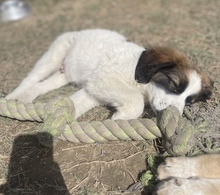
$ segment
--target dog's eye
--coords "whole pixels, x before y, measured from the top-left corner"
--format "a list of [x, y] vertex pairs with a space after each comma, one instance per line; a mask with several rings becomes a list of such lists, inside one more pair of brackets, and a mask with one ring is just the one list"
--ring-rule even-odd
[[167, 78], [167, 82], [169, 91], [173, 93], [178, 94], [179, 92], [178, 86], [175, 81], [171, 78], [169, 74], [165, 74]]
[[169, 77], [169, 86], [171, 91], [175, 93], [178, 93], [178, 87], [176, 83], [171, 79]]
[[168, 77], [169, 86], [169, 90], [173, 93], [177, 94], [181, 94], [185, 89], [187, 85], [187, 83], [183, 82], [174, 81], [174, 80], [170, 78], [172, 77]]
[[182, 79], [178, 77], [173, 74], [168, 74], [171, 72], [165, 72], [161, 73], [163, 74], [159, 73], [155, 76], [153, 81], [157, 83], [160, 86], [167, 91], [167, 93], [177, 94], [177, 95], [182, 93], [185, 89], [188, 83], [186, 82]]

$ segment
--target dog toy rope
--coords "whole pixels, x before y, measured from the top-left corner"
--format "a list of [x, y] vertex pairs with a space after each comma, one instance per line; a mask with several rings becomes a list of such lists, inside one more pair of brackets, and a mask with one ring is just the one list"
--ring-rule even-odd
[[48, 132], [47, 136], [39, 136], [40, 143], [49, 147], [51, 143], [51, 139], [57, 138], [62, 140], [66, 140], [72, 142], [80, 142], [89, 143], [109, 141], [120, 140], [141, 140], [145, 139], [152, 140], [158, 137], [162, 137], [163, 143], [168, 153], [174, 156], [186, 154], [192, 146], [191, 141], [195, 133], [195, 129], [191, 122], [185, 118], [181, 117], [177, 109], [173, 107], [169, 107], [163, 111], [161, 113], [157, 118], [157, 124], [153, 120], [147, 119], [119, 120], [114, 121], [109, 119], [103, 121], [81, 122], [77, 122], [74, 118], [75, 111], [73, 101], [68, 98], [53, 100], [47, 104], [37, 103], [29, 103], [25, 104], [12, 100], [7, 100], [3, 98], [0, 98], [0, 115], [6, 117], [12, 118], [20, 120], [25, 120], [43, 122], [39, 129], [40, 132]]

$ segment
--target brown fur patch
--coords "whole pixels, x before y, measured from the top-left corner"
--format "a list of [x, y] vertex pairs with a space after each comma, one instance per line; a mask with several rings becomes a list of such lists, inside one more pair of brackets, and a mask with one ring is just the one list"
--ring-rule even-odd
[[[205, 74], [197, 70], [196, 68], [192, 67], [187, 57], [182, 53], [178, 51], [173, 49], [160, 47], [161, 48], [156, 48], [148, 50], [149, 56], [150, 54], [153, 62], [153, 58], [157, 58], [156, 61], [160, 63], [163, 63], [167, 61], [173, 62], [175, 65], [173, 69], [170, 70], [166, 69], [162, 72], [170, 76], [176, 85], [180, 87], [184, 85], [188, 79], [187, 76], [187, 72], [193, 70], [197, 71], [201, 78], [202, 85], [202, 89], [201, 90], [196, 97], [195, 101], [204, 101], [210, 98], [213, 88], [213, 81]], [[159, 82], [163, 83], [164, 82], [163, 77], [161, 77]]]
[[175, 64], [175, 68], [176, 67], [183, 69], [187, 69], [191, 67], [188, 59], [184, 54], [176, 50], [170, 48], [164, 47], [154, 47], [156, 48], [151, 48], [147, 50], [147, 59], [148, 65], [155, 64], [160, 64], [168, 62], [171, 62]]
[[200, 92], [191, 98], [189, 98], [192, 102], [197, 101], [204, 101], [210, 97], [213, 88], [213, 84], [211, 80], [203, 73], [202, 73], [195, 68], [191, 66], [191, 64], [188, 59], [183, 53], [173, 49], [164, 47], [156, 47], [154, 48], [150, 48], [143, 52], [140, 57], [139, 61], [137, 65], [135, 75], [135, 79], [140, 83], [146, 83], [150, 82], [150, 80], [154, 82], [165, 89], [169, 92], [176, 94], [180, 94], [185, 90], [188, 85], [189, 80], [188, 79], [188, 73], [193, 70], [197, 71], [201, 78], [202, 84], [202, 88]]
[[188, 81], [187, 72], [191, 67], [187, 57], [182, 53], [176, 50], [168, 48], [162, 47], [154, 47], [156, 48], [151, 48], [143, 52], [138, 63], [135, 76], [140, 83], [146, 83], [151, 80], [169, 91], [173, 93], [179, 94], [183, 92], [188, 85]]
[[218, 154], [205, 154], [207, 155], [202, 155], [197, 157], [191, 158], [194, 159], [197, 164], [197, 173], [196, 173], [198, 177], [218, 179], [220, 179], [220, 167], [219, 169], [220, 155]]

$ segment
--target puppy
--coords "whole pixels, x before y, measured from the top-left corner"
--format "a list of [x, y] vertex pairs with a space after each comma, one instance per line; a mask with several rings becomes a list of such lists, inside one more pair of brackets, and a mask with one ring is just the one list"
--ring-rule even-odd
[[220, 168], [219, 164], [220, 160], [220, 154], [211, 154], [209, 155], [202, 155], [195, 157], [188, 158], [184, 157], [168, 158], [166, 159], [165, 164], [160, 165], [158, 168], [158, 179], [165, 181], [160, 183], [159, 182], [157, 193], [156, 191], [155, 195], [211, 195], [220, 195]]
[[95, 30], [86, 30], [75, 32], [69, 32], [62, 35], [57, 38], [48, 50], [36, 64], [32, 71], [29, 74], [13, 92], [6, 97], [6, 99], [14, 99], [26, 102], [31, 102], [40, 95], [44, 94], [52, 90], [73, 82], [81, 86], [81, 89], [70, 97], [75, 104], [76, 112], [75, 118], [77, 118], [92, 108], [99, 105], [110, 105], [116, 108], [117, 111], [113, 114], [112, 119], [131, 119], [138, 118], [142, 113], [146, 102], [150, 103], [152, 109], [156, 112], [164, 109], [170, 105], [176, 106], [181, 114], [185, 104], [209, 98], [212, 88], [212, 83], [208, 77], [191, 66], [187, 58], [181, 53], [173, 49], [159, 47], [146, 49], [133, 43], [128, 41], [125, 37], [115, 32], [105, 30], [97, 29]]

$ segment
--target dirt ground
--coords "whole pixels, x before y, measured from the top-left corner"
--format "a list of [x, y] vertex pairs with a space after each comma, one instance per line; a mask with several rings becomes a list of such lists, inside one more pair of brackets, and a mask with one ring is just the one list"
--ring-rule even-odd
[[[194, 65], [208, 73], [215, 83], [215, 90], [209, 105], [219, 103], [220, 95], [220, 13], [220, 0], [187, 0], [183, 1], [177, 0], [147, 0], [103, 0], [46, 0], [27, 0], [31, 7], [31, 13], [26, 19], [16, 22], [0, 23], [0, 96], [4, 97], [14, 89], [31, 69], [35, 63], [46, 50], [52, 41], [63, 32], [92, 28], [104, 28], [117, 31], [125, 35], [130, 40], [142, 45], [154, 45], [174, 47], [186, 53]], [[51, 195], [72, 194], [82, 195], [99, 194], [120, 194], [132, 184], [138, 181], [143, 173], [149, 168], [145, 160], [149, 154], [160, 155], [156, 141], [144, 141], [114, 142], [90, 144], [76, 144], [59, 141], [54, 143], [52, 148], [44, 148], [37, 141], [37, 129], [40, 124], [35, 122], [22, 122], [6, 118], [0, 117], [0, 193], [9, 195], [18, 194], [42, 195], [46, 194]], [[79, 119], [84, 121], [99, 120], [109, 117], [109, 111], [105, 108], [97, 107]], [[46, 101], [57, 96], [67, 96], [77, 89], [72, 86], [67, 86], [39, 98], [37, 101]], [[144, 192], [134, 192], [126, 194], [144, 194]]]

